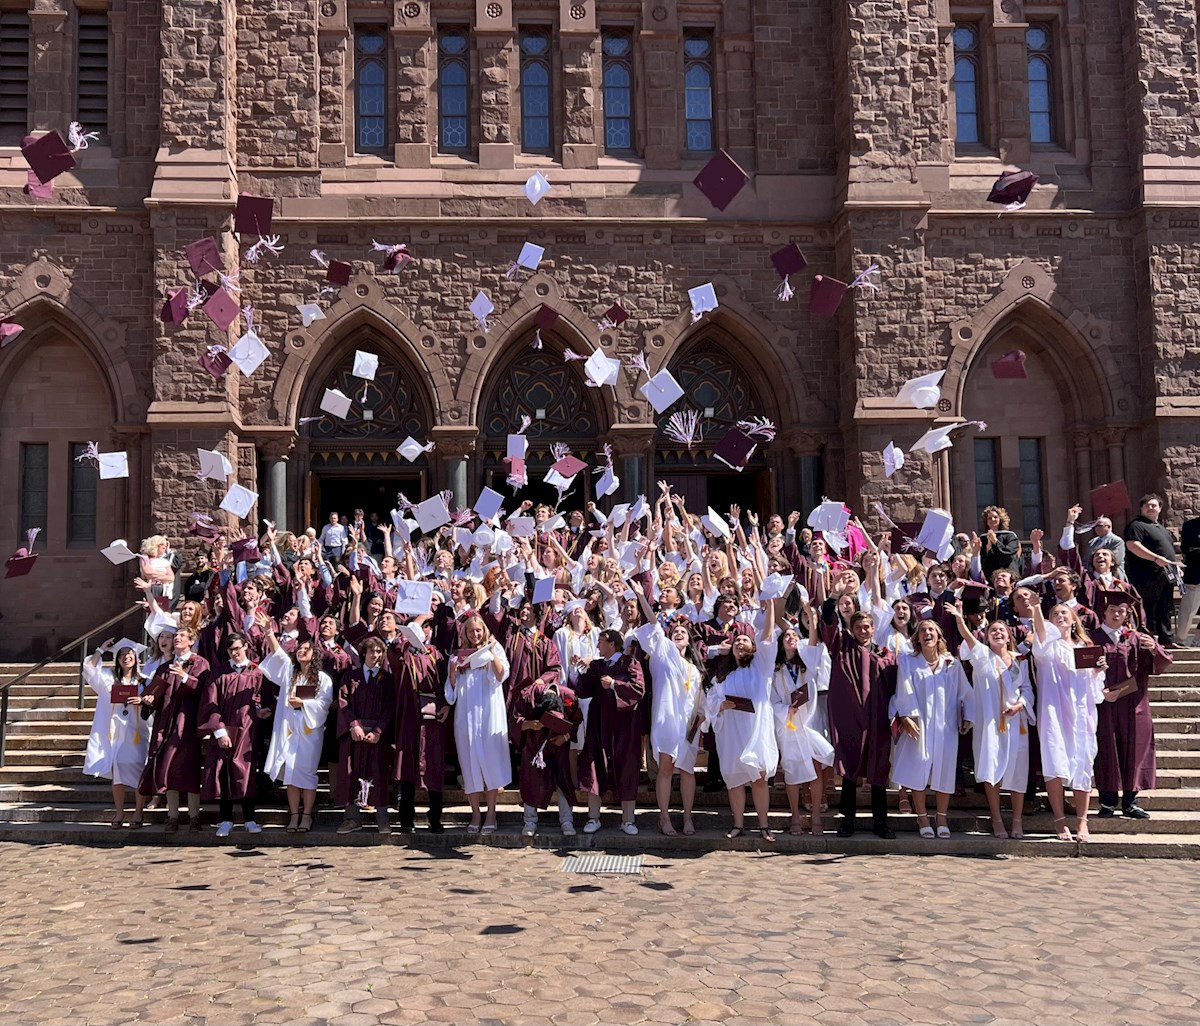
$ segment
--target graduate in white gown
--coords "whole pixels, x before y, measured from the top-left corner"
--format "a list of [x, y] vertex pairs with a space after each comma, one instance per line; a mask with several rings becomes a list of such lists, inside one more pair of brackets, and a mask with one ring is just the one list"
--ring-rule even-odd
[[656, 786], [660, 832], [668, 836], [676, 833], [670, 816], [669, 807], [673, 775], [678, 769], [683, 807], [683, 833], [691, 836], [695, 831], [692, 815], [696, 788], [694, 772], [700, 741], [699, 723], [702, 675], [693, 658], [691, 634], [687, 620], [677, 616], [669, 623], [669, 634], [665, 633], [648, 601], [641, 583], [635, 581], [630, 584], [638, 598], [647, 621], [632, 633], [649, 658], [650, 675], [653, 680], [650, 743], [657, 767]]
[[[554, 640], [559, 649], [561, 671], [568, 686], [573, 690], [579, 675], [598, 655], [597, 644], [601, 629], [593, 625], [583, 600], [575, 600], [566, 604], [567, 621], [554, 634]], [[570, 742], [572, 753], [572, 773], [578, 752], [582, 747], [586, 731], [588, 710], [591, 699], [582, 699], [579, 704], [584, 718], [576, 739]]]
[[1098, 704], [1103, 701], [1107, 662], [1102, 654], [1095, 668], [1075, 669], [1075, 649], [1090, 647], [1092, 643], [1073, 608], [1060, 604], [1050, 609], [1050, 622], [1046, 622], [1038, 605], [1033, 610], [1033, 655], [1037, 669], [1039, 736], [1043, 776], [1058, 838], [1065, 841], [1073, 840], [1065, 815], [1064, 788], [1073, 789], [1077, 817], [1076, 830], [1079, 841], [1089, 839], [1087, 821], [1092, 785], [1093, 767], [1098, 747], [1097, 738]]
[[[823, 835], [821, 806], [825, 792], [825, 771], [834, 761], [834, 748], [813, 725], [820, 683], [823, 679], [827, 688], [831, 665], [827, 648], [803, 643], [797, 628], [787, 626], [780, 635], [772, 684], [771, 702], [774, 715], [777, 743], [791, 814], [790, 834], [798, 835], [803, 832], [800, 804], [801, 784], [811, 783], [812, 834]], [[806, 604], [801, 611], [802, 617], [814, 614]]]
[[[115, 810], [111, 825], [118, 829], [123, 823], [127, 787], [135, 790], [135, 812], [130, 827], [142, 827], [145, 798], [137, 789], [147, 761], [153, 720], [144, 720], [140, 714], [141, 696], [150, 681], [138, 671], [138, 657], [145, 647], [128, 640], [117, 643], [110, 639], [83, 662], [84, 679], [98, 697], [85, 757], [84, 774], [111, 779]], [[113, 685], [120, 685], [131, 694], [126, 701], [112, 701]], [[101, 665], [103, 653], [116, 649], [113, 669]]]
[[921, 837], [933, 837], [935, 832], [929, 825], [926, 804], [926, 790], [932, 788], [936, 795], [937, 837], [950, 837], [947, 816], [950, 796], [954, 792], [959, 733], [967, 729], [971, 714], [971, 689], [961, 665], [949, 652], [941, 629], [933, 620], [923, 620], [916, 630], [916, 654], [899, 656], [895, 711], [900, 720], [901, 735], [897, 740], [892, 768], [894, 784], [912, 789]]
[[311, 827], [326, 722], [333, 699], [333, 685], [330, 677], [321, 670], [313, 642], [306, 637], [297, 644], [294, 661], [282, 647], [273, 630], [267, 625], [265, 639], [269, 653], [260, 665], [261, 672], [279, 687], [279, 693], [264, 771], [273, 780], [282, 780], [286, 787], [290, 817], [286, 832], [307, 832]]
[[482, 617], [474, 615], [465, 620], [461, 627], [464, 648], [450, 658], [445, 693], [448, 704], [455, 706], [454, 733], [464, 784], [471, 810], [468, 833], [480, 833], [481, 799], [486, 799], [487, 815], [482, 827], [484, 834], [496, 831], [496, 804], [499, 790], [510, 784], [509, 728], [503, 685], [509, 674], [509, 665], [503, 647], [490, 635]]
[[769, 803], [768, 775], [775, 771], [779, 757], [770, 698], [777, 645], [775, 638], [775, 601], [767, 603], [757, 640], [740, 632], [733, 641], [730, 653], [735, 667], [724, 677], [715, 680], [705, 699], [705, 716], [714, 731], [722, 774], [728, 788], [733, 825], [726, 837], [735, 838], [744, 835], [745, 785], [750, 784], [762, 840], [774, 842], [768, 819]]
[[972, 633], [964, 618], [961, 602], [948, 607], [955, 617], [961, 639], [959, 656], [972, 664], [972, 737], [975, 779], [983, 784], [989, 805], [994, 835], [999, 838], [1011, 836], [1002, 819], [1000, 791], [1009, 792], [1013, 809], [1011, 837], [1023, 838], [1022, 816], [1024, 797], [1029, 775], [1029, 726], [1036, 722], [1028, 659], [1017, 655], [1015, 639], [1007, 623], [998, 620], [987, 625], [984, 644]]

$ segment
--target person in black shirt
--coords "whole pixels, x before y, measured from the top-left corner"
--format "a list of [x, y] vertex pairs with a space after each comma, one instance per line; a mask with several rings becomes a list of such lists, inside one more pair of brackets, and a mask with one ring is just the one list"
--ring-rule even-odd
[[1193, 517], [1183, 523], [1180, 536], [1181, 548], [1185, 561], [1183, 578], [1184, 590], [1176, 627], [1175, 641], [1181, 645], [1196, 646], [1197, 642], [1189, 642], [1187, 638], [1192, 618], [1200, 608], [1200, 517]]
[[1142, 598], [1147, 620], [1145, 628], [1148, 633], [1153, 634], [1164, 647], [1173, 647], [1171, 624], [1174, 584], [1172, 573], [1177, 570], [1174, 543], [1168, 531], [1159, 521], [1162, 510], [1162, 498], [1154, 492], [1143, 496], [1139, 502], [1140, 514], [1126, 526], [1124, 534], [1127, 550], [1126, 569], [1130, 584], [1137, 589]]

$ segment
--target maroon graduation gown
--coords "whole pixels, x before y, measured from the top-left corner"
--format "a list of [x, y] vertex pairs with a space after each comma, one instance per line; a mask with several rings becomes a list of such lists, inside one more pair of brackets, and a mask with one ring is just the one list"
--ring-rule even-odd
[[[255, 794], [255, 740], [260, 731], [258, 713], [261, 708], [274, 709], [273, 705], [264, 705], [264, 677], [256, 664], [251, 663], [240, 672], [228, 664], [219, 675], [211, 674], [202, 691], [198, 721], [198, 734], [203, 735], [224, 727], [232, 743], [231, 748], [222, 748], [214, 737], [207, 745], [203, 761], [202, 800], [252, 798]], [[229, 768], [229, 789], [226, 793], [222, 771], [226, 763]]]
[[485, 619], [490, 629], [503, 646], [510, 665], [510, 673], [505, 683], [506, 705], [510, 710], [513, 700], [523, 689], [540, 679], [546, 684], [558, 683], [562, 677], [560, 651], [552, 636], [539, 630], [531, 636], [509, 616], [494, 617], [485, 613]]
[[1098, 708], [1097, 738], [1098, 744], [1095, 765], [1095, 786], [1099, 792], [1130, 792], [1154, 788], [1156, 782], [1154, 730], [1148, 695], [1149, 678], [1153, 667], [1154, 653], [1142, 651], [1137, 644], [1137, 635], [1115, 643], [1103, 628], [1091, 632], [1092, 643], [1103, 647], [1107, 663], [1105, 687], [1112, 690], [1132, 678], [1137, 680], [1137, 690], [1113, 702], [1102, 701]]
[[[346, 674], [339, 688], [337, 702], [337, 735], [339, 739], [339, 769], [337, 783], [337, 803], [348, 806], [358, 794], [360, 778], [371, 781], [370, 804], [387, 804], [393, 767], [391, 729], [395, 713], [394, 681], [385, 664], [375, 671], [370, 682], [365, 681], [365, 667], [357, 668]], [[355, 723], [368, 733], [378, 729], [383, 733], [377, 743], [352, 740], [350, 730]]]
[[[577, 679], [575, 691], [579, 699], [592, 699], [589, 709], [586, 736], [577, 762], [580, 787], [592, 794], [602, 795], [611, 788], [615, 802], [636, 800], [640, 779], [642, 750], [643, 722], [640, 706], [645, 693], [644, 679], [638, 659], [621, 654], [612, 664], [604, 659], [595, 659]], [[615, 680], [611, 689], [605, 689], [600, 682], [602, 676], [610, 676]]]
[[[561, 789], [573, 803], [577, 788], [571, 774], [569, 752], [583, 718], [575, 691], [564, 685], [559, 686], [567, 720], [574, 728], [570, 734], [556, 736], [544, 727], [534, 730], [523, 730], [524, 723], [535, 716], [535, 710], [547, 686], [543, 683], [531, 683], [514, 695], [509, 717], [511, 741], [518, 751], [519, 761], [518, 778], [521, 797], [524, 803], [542, 809], [549, 805], [557, 789]], [[540, 750], [545, 765], [541, 768], [534, 765], [534, 760]], [[566, 740], [555, 744], [555, 738], [561, 736]]]
[[170, 671], [170, 663], [164, 664], [157, 669], [147, 691], [160, 692], [153, 706], [140, 706], [144, 718], [154, 715], [153, 734], [150, 741], [147, 763], [139, 785], [139, 792], [149, 796], [171, 790], [195, 793], [200, 791], [201, 767], [201, 745], [197, 730], [198, 710], [201, 688], [209, 673], [209, 664], [201, 657], [193, 655], [186, 664], [188, 676], [182, 680]]
[[450, 720], [441, 723], [435, 718], [426, 718], [425, 711], [430, 708], [436, 714], [447, 708], [444, 685], [444, 662], [435, 648], [422, 653], [405, 640], [387, 652], [388, 665], [395, 683], [394, 761], [392, 777], [432, 791], [440, 791], [444, 789], [446, 757], [446, 740]]
[[[845, 777], [859, 779], [873, 771], [878, 777], [882, 763], [890, 761], [890, 730], [887, 715], [888, 696], [880, 678], [886, 660], [877, 651], [861, 645], [840, 626], [824, 624], [820, 627], [831, 659], [831, 668], [827, 705], [831, 742], [835, 750], [835, 771]], [[881, 730], [887, 741], [877, 737]], [[883, 773], [885, 784], [887, 771], [884, 766]]]

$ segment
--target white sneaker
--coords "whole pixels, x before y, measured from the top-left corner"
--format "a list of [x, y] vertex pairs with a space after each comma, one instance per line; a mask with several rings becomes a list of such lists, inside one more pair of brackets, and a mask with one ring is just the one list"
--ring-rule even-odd
[[639, 832], [637, 826], [631, 822], [621, 824], [621, 828], [624, 833], [628, 835], [637, 835]]
[[585, 834], [593, 834], [597, 832], [601, 829], [601, 822], [597, 819], [589, 819], [585, 824], [583, 829]]
[[526, 823], [522, 830], [522, 837], [527, 838], [531, 838], [535, 837], [537, 832], [536, 825], [533, 825]]
[[222, 821], [218, 826], [216, 832], [216, 837], [221, 838], [228, 837], [232, 830], [234, 824], [230, 821]]
[[572, 822], [562, 823], [561, 828], [562, 834], [569, 837], [576, 836], [576, 830]]
[[251, 834], [258, 834], [262, 832], [262, 827], [253, 820], [245, 822], [245, 830]]

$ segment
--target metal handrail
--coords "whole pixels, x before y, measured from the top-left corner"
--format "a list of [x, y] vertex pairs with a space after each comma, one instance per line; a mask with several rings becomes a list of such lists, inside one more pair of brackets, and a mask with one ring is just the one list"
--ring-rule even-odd
[[127, 619], [136, 612], [143, 612], [142, 603], [137, 603], [115, 616], [92, 628], [86, 633], [63, 646], [54, 653], [11, 679], [0, 683], [0, 768], [5, 762], [10, 688], [28, 678], [33, 674], [75, 649], [80, 649], [80, 670], [77, 700], [77, 709], [84, 709], [84, 685], [82, 671], [82, 661], [86, 657], [88, 645], [93, 637], [106, 631]]

